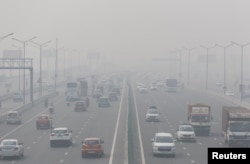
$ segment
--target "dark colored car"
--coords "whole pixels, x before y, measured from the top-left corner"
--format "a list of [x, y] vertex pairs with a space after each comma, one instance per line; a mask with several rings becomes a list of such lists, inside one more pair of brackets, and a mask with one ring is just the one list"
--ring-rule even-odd
[[98, 107], [110, 107], [110, 105], [109, 98], [107, 97], [100, 97], [98, 103]]
[[109, 94], [109, 100], [112, 101], [118, 101], [118, 96], [116, 92], [112, 92], [110, 93]]
[[74, 110], [75, 112], [82, 111], [87, 111], [87, 107], [86, 106], [85, 101], [77, 101], [75, 104]]
[[112, 87], [112, 92], [116, 92], [119, 96], [120, 94], [120, 88], [118, 87], [114, 87], [113, 89]]

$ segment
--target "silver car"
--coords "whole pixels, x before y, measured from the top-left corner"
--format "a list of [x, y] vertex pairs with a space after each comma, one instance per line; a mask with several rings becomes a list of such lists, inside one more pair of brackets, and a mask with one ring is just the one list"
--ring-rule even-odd
[[17, 157], [19, 158], [23, 156], [24, 154], [24, 150], [23, 143], [20, 142], [16, 139], [5, 139], [4, 141], [3, 139], [0, 145], [0, 156], [1, 158], [8, 157]]

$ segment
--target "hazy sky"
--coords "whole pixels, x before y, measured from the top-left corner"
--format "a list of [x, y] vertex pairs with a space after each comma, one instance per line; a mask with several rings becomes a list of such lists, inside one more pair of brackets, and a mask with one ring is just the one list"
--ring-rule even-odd
[[48, 40], [54, 41], [57, 36], [59, 40], [59, 46], [78, 50], [85, 54], [92, 51], [96, 51], [110, 59], [127, 59], [125, 60], [145, 58], [149, 59], [155, 56], [160, 56], [176, 48], [199, 46], [201, 44], [210, 46], [216, 43], [227, 44], [232, 40], [241, 43], [245, 43], [250, 41], [250, 24], [249, 20], [250, 10], [250, 0], [0, 0], [0, 36], [13, 32], [15, 33], [14, 37], [25, 40], [37, 35], [36, 42], [44, 42]]

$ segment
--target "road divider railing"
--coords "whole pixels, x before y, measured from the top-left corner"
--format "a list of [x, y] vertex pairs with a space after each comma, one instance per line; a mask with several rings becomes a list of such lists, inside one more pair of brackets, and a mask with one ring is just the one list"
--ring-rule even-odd
[[[16, 107], [8, 111], [19, 111], [17, 112], [22, 113], [27, 110], [30, 109], [35, 106], [39, 104], [44, 102], [46, 99], [50, 99], [58, 95], [58, 92], [52, 92], [48, 94], [44, 96], [43, 96], [40, 98], [33, 101], [33, 104], [32, 102], [22, 105]], [[6, 114], [9, 112], [6, 112], [0, 115], [0, 124], [4, 123], [6, 119]]]
[[188, 87], [189, 90], [193, 90], [194, 91], [203, 93], [208, 94], [212, 96], [220, 97], [221, 98], [234, 104], [238, 106], [246, 107], [246, 108], [250, 109], [250, 103], [245, 101], [243, 101], [239, 99], [232, 96], [228, 96], [223, 94], [224, 93], [220, 93], [213, 91], [204, 89]]

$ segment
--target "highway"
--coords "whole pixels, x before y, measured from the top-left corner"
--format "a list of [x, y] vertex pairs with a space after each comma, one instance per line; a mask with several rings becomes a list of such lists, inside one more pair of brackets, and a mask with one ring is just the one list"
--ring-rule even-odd
[[[221, 135], [221, 109], [223, 105], [234, 105], [231, 103], [221, 98], [186, 89], [180, 92], [174, 93], [168, 93], [163, 90], [155, 91], [151, 91], [145, 94], [138, 93], [132, 80], [132, 98], [134, 102], [133, 113], [132, 117], [133, 127], [137, 130], [133, 132], [133, 149], [134, 163], [143, 164], [161, 164], [165, 163], [174, 164], [193, 164], [191, 163], [203, 164], [207, 164], [207, 147], [227, 147]], [[73, 103], [66, 107], [65, 97], [61, 89], [59, 95], [50, 101], [54, 103], [55, 107], [55, 113], [51, 114], [54, 123], [54, 127], [69, 127], [73, 132], [73, 145], [69, 147], [56, 147], [50, 148], [49, 141], [50, 130], [37, 130], [35, 122], [38, 115], [49, 112], [43, 106], [43, 104], [38, 105], [24, 112], [22, 116], [23, 122], [21, 125], [0, 125], [0, 140], [7, 138], [16, 138], [23, 142], [25, 148], [24, 157], [19, 159], [13, 158], [1, 160], [1, 163], [16, 163], [20, 164], [69, 163], [76, 164], [80, 163], [99, 164], [127, 164], [129, 160], [128, 155], [132, 147], [128, 147], [128, 131], [129, 117], [128, 113], [129, 109], [129, 93], [127, 83], [124, 82], [122, 94], [119, 97], [119, 101], [111, 102], [111, 107], [107, 108], [99, 108], [96, 100], [90, 96], [90, 106], [86, 112], [73, 112]], [[213, 124], [210, 136], [197, 136], [197, 142], [176, 142], [176, 157], [160, 156], [153, 156], [152, 151], [151, 140], [156, 132], [169, 132], [176, 136], [176, 130], [179, 124], [187, 121], [187, 103], [205, 103], [211, 105], [213, 117]], [[85, 137], [101, 137], [104, 141], [104, 156], [101, 158], [81, 158], [81, 143]], [[145, 122], [145, 115], [147, 110], [150, 105], [156, 105], [161, 113], [161, 121], [157, 123]]]
[[[87, 112], [73, 112], [73, 102], [70, 106], [66, 106], [66, 104], [64, 96], [58, 96], [53, 100], [55, 107], [55, 113], [51, 115], [53, 116], [54, 127], [69, 127], [73, 132], [73, 145], [69, 147], [55, 147], [51, 148], [49, 145], [49, 140], [50, 130], [37, 130], [35, 124], [37, 116], [43, 113], [48, 113], [47, 109], [42, 106], [43, 104], [37, 106], [23, 113], [23, 125], [6, 125], [0, 126], [1, 137], [0, 140], [7, 138], [17, 138], [23, 143], [25, 148], [24, 157], [20, 159], [11, 158], [2, 160], [1, 163], [11, 163], [30, 164], [39, 163], [37, 164], [52, 163], [94, 163], [92, 164], [104, 163], [108, 164], [126, 162], [126, 142], [124, 142], [126, 137], [126, 128], [127, 120], [125, 116], [127, 115], [127, 92], [125, 88], [123, 93], [120, 97], [120, 101], [112, 102], [110, 108], [99, 108], [95, 99], [91, 99], [89, 108]], [[101, 137], [104, 141], [104, 156], [101, 158], [91, 158], [81, 159], [81, 143], [85, 137]], [[63, 95], [62, 91], [59, 95]]]

